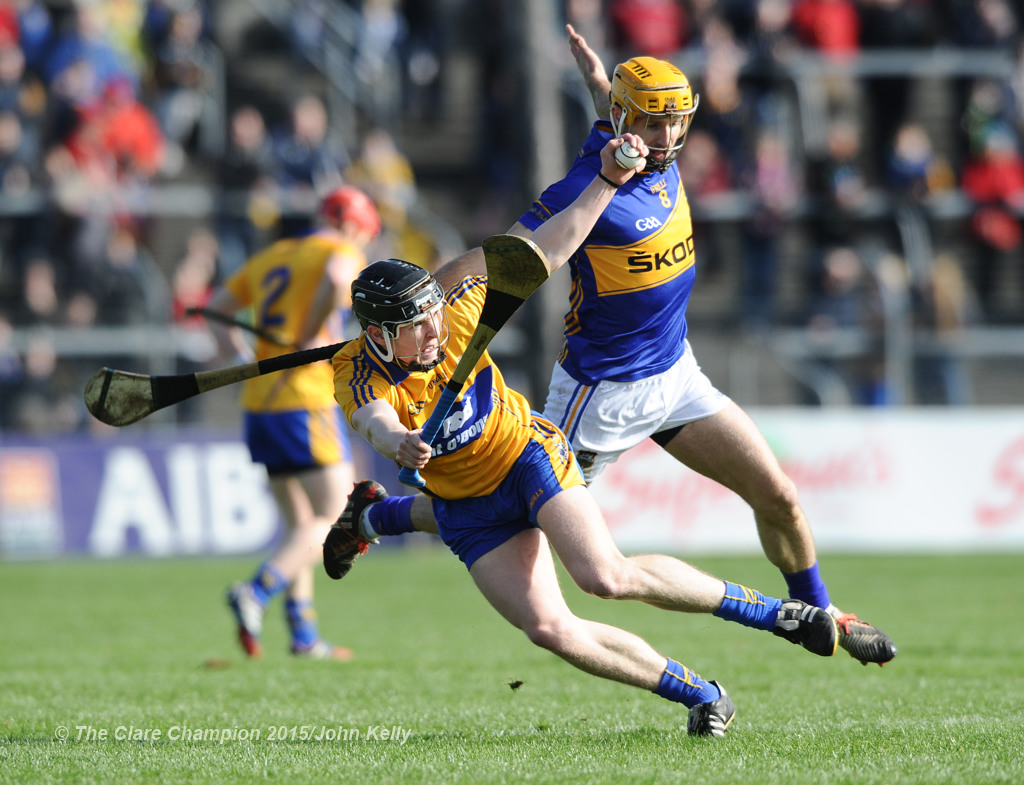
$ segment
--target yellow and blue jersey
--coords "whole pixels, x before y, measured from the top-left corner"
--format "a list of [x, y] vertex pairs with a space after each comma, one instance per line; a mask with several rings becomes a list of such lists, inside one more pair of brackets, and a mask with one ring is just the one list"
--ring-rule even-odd
[[[433, 457], [420, 472], [430, 494], [447, 499], [460, 499], [490, 495], [500, 485], [530, 441], [543, 437], [537, 429], [551, 426], [546, 423], [535, 423], [528, 403], [522, 395], [507, 387], [500, 371], [486, 351], [468, 378], [461, 393], [433, 443]], [[486, 293], [486, 277], [467, 277], [446, 292], [445, 305], [450, 328], [445, 360], [427, 372], [409, 372], [392, 362], [384, 362], [366, 343], [365, 333], [336, 354], [333, 360], [336, 399], [349, 421], [359, 407], [380, 399], [393, 406], [403, 425], [411, 430], [424, 426], [469, 342], [480, 316]]]
[[[661, 373], [673, 365], [683, 353], [687, 329], [685, 313], [695, 278], [693, 229], [690, 210], [678, 169], [671, 165], [665, 173], [637, 174], [620, 187], [581, 247], [569, 260], [571, 282], [568, 311], [565, 317], [565, 342], [558, 361], [575, 380], [592, 385], [601, 380], [632, 381]], [[614, 133], [608, 121], [597, 121], [566, 176], [548, 188], [518, 221], [532, 231], [573, 202], [601, 169], [600, 151]]]
[[[301, 237], [280, 240], [254, 256], [225, 282], [225, 287], [241, 304], [252, 307], [257, 325], [287, 345], [296, 342], [322, 279], [326, 274], [327, 263], [336, 253], [360, 260], [360, 269], [366, 262], [359, 249], [333, 232], [323, 231]], [[326, 363], [313, 363], [277, 373], [256, 377], [243, 382], [240, 405], [247, 412], [277, 412], [293, 410], [313, 410], [333, 407], [332, 372]], [[339, 313], [327, 320], [316, 340], [326, 345], [341, 340], [343, 314]], [[255, 347], [257, 360], [264, 360], [294, 350], [260, 338]]]

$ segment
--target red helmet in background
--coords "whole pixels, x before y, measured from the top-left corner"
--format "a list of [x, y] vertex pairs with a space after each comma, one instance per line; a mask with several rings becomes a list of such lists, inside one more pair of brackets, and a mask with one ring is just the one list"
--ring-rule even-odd
[[380, 233], [382, 226], [378, 212], [372, 200], [363, 191], [351, 186], [343, 186], [326, 195], [321, 203], [319, 213], [321, 218], [337, 228], [345, 221], [352, 221], [374, 238]]

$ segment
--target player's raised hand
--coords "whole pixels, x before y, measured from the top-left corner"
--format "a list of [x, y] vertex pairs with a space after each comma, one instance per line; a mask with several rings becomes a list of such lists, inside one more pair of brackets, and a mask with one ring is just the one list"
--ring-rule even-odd
[[571, 53], [584, 80], [586, 86], [592, 97], [598, 117], [605, 119], [610, 119], [610, 97], [611, 85], [605, 68], [596, 52], [590, 48], [583, 36], [577, 33], [571, 25], [567, 23], [566, 28], [569, 39]]

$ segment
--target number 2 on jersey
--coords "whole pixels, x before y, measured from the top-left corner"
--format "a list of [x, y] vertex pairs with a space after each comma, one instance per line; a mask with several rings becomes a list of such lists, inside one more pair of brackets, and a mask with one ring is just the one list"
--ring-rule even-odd
[[291, 271], [286, 267], [277, 267], [270, 270], [264, 277], [261, 283], [265, 293], [261, 302], [259, 321], [263, 327], [281, 327], [285, 321], [285, 317], [276, 307], [287, 288], [291, 278]]

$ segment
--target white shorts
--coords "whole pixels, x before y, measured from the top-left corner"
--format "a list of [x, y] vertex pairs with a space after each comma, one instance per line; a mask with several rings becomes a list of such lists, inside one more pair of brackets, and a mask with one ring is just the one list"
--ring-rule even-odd
[[654, 434], [712, 416], [724, 408], [730, 399], [712, 385], [700, 369], [687, 341], [685, 352], [675, 365], [661, 374], [631, 382], [600, 381], [596, 386], [589, 386], [572, 379], [558, 363], [553, 370], [543, 416], [558, 425], [568, 437], [588, 483], [595, 479], [608, 464], [615, 461], [621, 454]]

